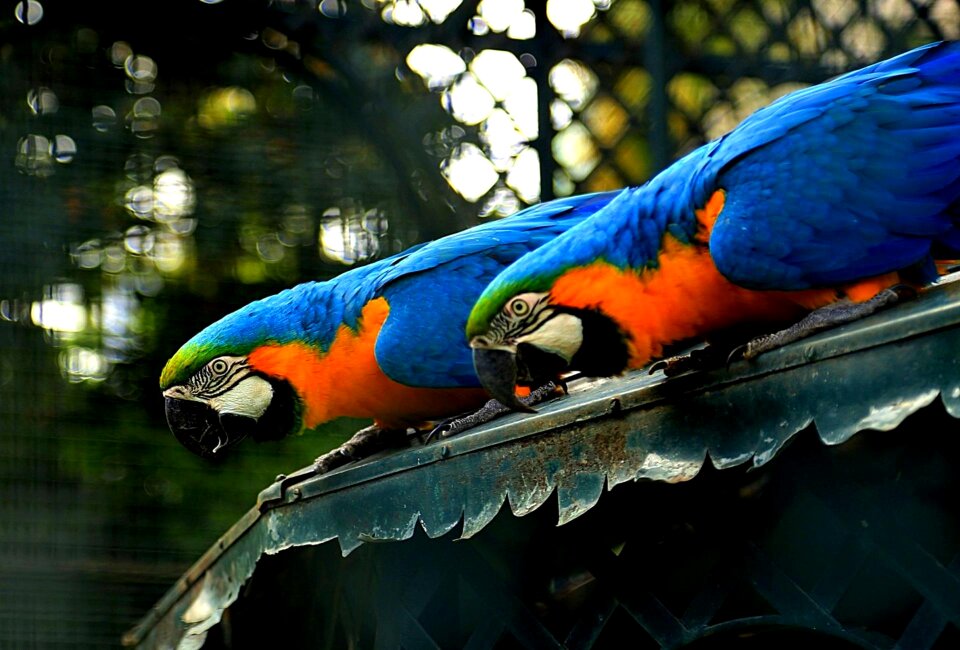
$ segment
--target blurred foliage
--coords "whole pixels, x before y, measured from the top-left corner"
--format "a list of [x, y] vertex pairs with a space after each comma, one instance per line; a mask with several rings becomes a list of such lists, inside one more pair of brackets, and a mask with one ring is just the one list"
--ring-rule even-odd
[[[306, 465], [363, 423], [346, 421], [277, 444], [243, 444], [217, 465], [190, 456], [167, 432], [156, 382], [164, 361], [182, 342], [221, 315], [302, 280], [330, 278], [346, 268], [554, 196], [641, 183], [676, 156], [728, 131], [753, 110], [791, 90], [937, 37], [960, 37], [957, 0], [856, 0], [547, 0], [356, 0], [174, 0], [157, 6], [118, 1], [22, 0], [0, 15], [0, 472], [0, 574], [0, 646], [111, 644], [247, 508], [276, 474]], [[69, 632], [42, 622], [67, 619], [84, 622]]]

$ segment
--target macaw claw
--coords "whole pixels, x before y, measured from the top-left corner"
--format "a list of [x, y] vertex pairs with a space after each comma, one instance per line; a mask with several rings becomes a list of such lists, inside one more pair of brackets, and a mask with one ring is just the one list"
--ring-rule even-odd
[[762, 354], [828, 329], [859, 320], [880, 310], [909, 299], [916, 298], [917, 290], [907, 285], [896, 285], [881, 291], [871, 298], [862, 302], [854, 302], [844, 300], [829, 304], [812, 311], [799, 321], [791, 326], [782, 330], [753, 339], [733, 351], [740, 351], [743, 359], [750, 360]]
[[[495, 399], [491, 399], [482, 407], [474, 412], [445, 420], [432, 429], [426, 437], [424, 444], [428, 443], [435, 438], [447, 438], [490, 421], [515, 410], [512, 406], [507, 406]], [[516, 399], [528, 408], [540, 403], [551, 397], [566, 394], [566, 384], [563, 380], [549, 382], [533, 390], [525, 397]]]
[[693, 371], [704, 371], [730, 367], [734, 363], [741, 360], [749, 361], [760, 355], [822, 331], [861, 319], [877, 311], [916, 296], [918, 291], [909, 285], [896, 285], [880, 292], [871, 299], [857, 303], [845, 300], [829, 304], [811, 312], [798, 322], [782, 330], [757, 336], [737, 345], [732, 345], [732, 341], [710, 344], [705, 347], [692, 350], [689, 354], [675, 356], [660, 360], [649, 366], [648, 374], [663, 370], [665, 376], [670, 377]]
[[326, 473], [354, 461], [361, 460], [386, 449], [400, 446], [407, 441], [406, 429], [384, 429], [374, 425], [358, 430], [350, 439], [338, 447], [317, 458], [314, 463], [314, 469], [318, 475]]
[[695, 349], [687, 354], [679, 355], [660, 360], [651, 365], [648, 370], [649, 375], [662, 370], [665, 376], [671, 377], [690, 372], [705, 371], [724, 367], [724, 361], [728, 359], [727, 352], [727, 346], [714, 344], [710, 344], [705, 347]]

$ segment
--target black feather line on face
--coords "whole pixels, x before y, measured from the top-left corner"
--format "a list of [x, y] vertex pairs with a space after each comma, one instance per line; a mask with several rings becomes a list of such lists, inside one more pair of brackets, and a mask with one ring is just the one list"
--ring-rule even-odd
[[[253, 373], [246, 360], [242, 358], [235, 359], [229, 362], [220, 357], [211, 361], [193, 376], [187, 384], [196, 398], [211, 399], [223, 395]], [[217, 363], [226, 365], [225, 369], [220, 372], [213, 371], [212, 367]]]
[[590, 309], [577, 309], [559, 306], [555, 307], [556, 313], [567, 313], [580, 319], [582, 326], [582, 344], [569, 363], [569, 369], [581, 372], [585, 375], [594, 377], [619, 375], [626, 370], [629, 362], [628, 335], [620, 329], [616, 322], [598, 310]]

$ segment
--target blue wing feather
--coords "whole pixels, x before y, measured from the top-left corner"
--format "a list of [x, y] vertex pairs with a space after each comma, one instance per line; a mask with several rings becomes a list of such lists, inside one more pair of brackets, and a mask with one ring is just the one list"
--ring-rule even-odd
[[378, 337], [375, 352], [379, 366], [391, 379], [407, 385], [430, 387], [479, 387], [473, 366], [471, 353], [463, 334], [470, 309], [489, 282], [519, 257], [549, 241], [602, 208], [620, 192], [608, 192], [560, 199], [534, 206], [508, 218], [491, 222], [432, 242], [386, 267], [377, 281], [375, 294], [384, 296], [390, 306], [390, 313]]
[[762, 289], [802, 289], [843, 283], [923, 263], [933, 243], [954, 242], [958, 216], [955, 204], [960, 196], [960, 44], [944, 43], [926, 47], [784, 98], [753, 116], [722, 140], [701, 172], [713, 179], [703, 185], [726, 189], [728, 200], [711, 236], [710, 249], [718, 268], [731, 280], [748, 287]]

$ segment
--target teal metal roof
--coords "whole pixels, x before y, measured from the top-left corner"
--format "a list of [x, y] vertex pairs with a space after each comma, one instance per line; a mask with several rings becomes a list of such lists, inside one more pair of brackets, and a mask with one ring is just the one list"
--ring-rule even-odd
[[261, 492], [256, 505], [216, 542], [123, 640], [127, 646], [197, 648], [253, 572], [259, 558], [292, 547], [337, 540], [344, 556], [365, 542], [405, 540], [420, 526], [431, 538], [442, 535], [462, 524], [462, 537], [471, 537], [488, 524], [506, 502], [518, 517], [539, 508], [556, 490], [560, 525], [588, 511], [610, 489], [623, 482], [647, 479], [669, 482], [690, 480], [708, 461], [720, 469], [747, 463], [761, 465], [771, 460], [791, 437], [813, 423], [824, 444], [840, 444], [861, 430], [891, 430], [912, 413], [940, 398], [949, 414], [960, 418], [960, 276], [954, 275], [909, 302], [855, 324], [828, 332], [726, 369], [670, 378], [638, 372], [617, 379], [573, 382], [569, 396], [544, 404], [536, 415], [512, 414], [448, 440], [382, 455], [319, 477], [309, 467], [282, 478]]

